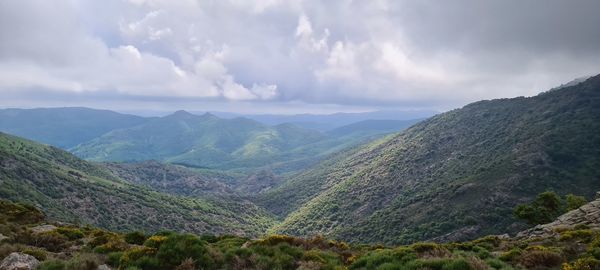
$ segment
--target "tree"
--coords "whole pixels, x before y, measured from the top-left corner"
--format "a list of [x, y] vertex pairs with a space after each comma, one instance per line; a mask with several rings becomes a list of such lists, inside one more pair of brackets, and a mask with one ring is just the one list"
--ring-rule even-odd
[[532, 203], [519, 205], [515, 208], [514, 212], [515, 216], [528, 222], [529, 224], [534, 225], [547, 223], [552, 221], [562, 213], [564, 208], [559, 195], [554, 192], [550, 191], [545, 191], [547, 192], [540, 193]]

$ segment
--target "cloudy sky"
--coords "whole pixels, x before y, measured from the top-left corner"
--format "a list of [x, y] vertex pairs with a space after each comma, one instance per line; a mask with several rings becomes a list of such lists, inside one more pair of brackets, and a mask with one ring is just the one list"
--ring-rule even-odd
[[122, 110], [173, 110], [177, 109], [272, 113], [351, 111], [385, 109], [426, 109], [447, 110], [481, 99], [533, 95], [576, 78], [600, 73], [600, 1], [522, 0], [484, 1], [479, 0], [435, 1], [370, 0], [366, 1], [255, 0], [88, 0], [3, 0], [0, 6], [0, 107], [84, 106]]

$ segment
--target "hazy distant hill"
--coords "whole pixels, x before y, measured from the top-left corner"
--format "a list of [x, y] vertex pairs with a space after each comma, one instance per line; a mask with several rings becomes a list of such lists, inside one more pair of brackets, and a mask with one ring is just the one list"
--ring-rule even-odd
[[[86, 162], [62, 150], [9, 135], [0, 133], [0, 198], [35, 204], [54, 220], [85, 223], [117, 230], [140, 230], [147, 231], [170, 230], [194, 232], [200, 234], [211, 232], [216, 233], [232, 233], [256, 236], [265, 231], [273, 222], [269, 215], [251, 203], [236, 196], [221, 184], [208, 177], [196, 176], [188, 172], [180, 171], [176, 168], [165, 168], [158, 164], [148, 166], [124, 167], [119, 168], [119, 174], [113, 173], [101, 165]], [[195, 198], [175, 196], [157, 192], [129, 182], [142, 184], [160, 190], [153, 185], [164, 177], [173, 180], [187, 179], [194, 191]], [[156, 179], [151, 173], [158, 173], [160, 178]], [[230, 196], [223, 198], [209, 194]]]
[[111, 111], [72, 107], [70, 108], [50, 108], [28, 109], [0, 109], [0, 131], [8, 133], [67, 149], [81, 143], [97, 137], [107, 132], [115, 129], [129, 127], [144, 123], [148, 119], [137, 116], [122, 114]]
[[403, 243], [434, 238], [445, 235], [447, 239], [469, 238], [480, 235], [515, 231], [523, 225], [512, 218], [511, 211], [514, 206], [549, 188], [561, 193], [587, 194], [590, 198], [596, 190], [600, 190], [600, 75], [581, 83], [547, 92], [534, 97], [482, 101], [436, 116], [417, 124], [397, 135], [337, 155], [326, 162], [300, 174], [257, 199], [259, 203], [286, 218], [274, 231], [298, 235], [324, 234], [333, 237], [362, 242]]
[[423, 119], [413, 119], [409, 120], [366, 120], [350, 124], [336, 128], [326, 133], [334, 136], [341, 136], [354, 135], [352, 136], [364, 135], [383, 134], [388, 133], [397, 132], [407, 128], [417, 123]]
[[[378, 111], [354, 113], [313, 114], [278, 115], [274, 114], [248, 114], [242, 116], [270, 125], [275, 125], [283, 123], [291, 123], [306, 128], [314, 129], [322, 131], [329, 131], [347, 125], [368, 120], [390, 120], [409, 121], [415, 119], [423, 119], [439, 113], [440, 112], [429, 110], [413, 110], [397, 111], [391, 110], [387, 111]], [[219, 117], [231, 118], [242, 115], [215, 112]]]
[[182, 111], [167, 116], [151, 120], [138, 126], [112, 131], [98, 138], [80, 145], [72, 150], [75, 154], [86, 159], [100, 161], [139, 161], [152, 159], [201, 167], [218, 167], [225, 168], [262, 166], [272, 162], [274, 157], [282, 153], [323, 139], [324, 135], [316, 131], [305, 129], [289, 124], [283, 124], [275, 126], [267, 126], [253, 120], [243, 118], [223, 119], [210, 114], [195, 115]]

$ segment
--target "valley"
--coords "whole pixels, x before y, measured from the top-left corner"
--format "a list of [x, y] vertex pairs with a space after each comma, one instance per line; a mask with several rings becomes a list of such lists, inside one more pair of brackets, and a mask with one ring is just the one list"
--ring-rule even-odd
[[[0, 132], [0, 198], [33, 206], [43, 211], [48, 223], [96, 227], [121, 233], [139, 231], [151, 234], [169, 231], [202, 235], [235, 235], [239, 245], [250, 241], [283, 241], [293, 246], [312, 237], [324, 237], [345, 243], [396, 246], [428, 241], [447, 243], [472, 240], [489, 235], [515, 234], [528, 228], [527, 224], [513, 215], [513, 209], [518, 205], [532, 200], [539, 193], [549, 190], [564, 194], [579, 194], [590, 200], [600, 188], [600, 75], [579, 83], [551, 90], [532, 97], [480, 101], [422, 120], [377, 120], [361, 121], [326, 131], [312, 130], [289, 124], [269, 125], [245, 118], [226, 119], [210, 114], [197, 115], [182, 111], [162, 117], [135, 118], [130, 127], [116, 126], [111, 130], [71, 147], [72, 143], [48, 145]], [[6, 132], [20, 130], [30, 137], [43, 136], [40, 141], [57, 142], [54, 138], [65, 138], [82, 127], [78, 121], [45, 137], [33, 128], [6, 128], [17, 124], [16, 120], [4, 121], [0, 125]], [[368, 258], [369, 251], [352, 248], [348, 252], [368, 257], [350, 262], [336, 245], [337, 263], [354, 265]], [[113, 112], [106, 121], [112, 123]], [[452, 252], [455, 247], [444, 246]]]

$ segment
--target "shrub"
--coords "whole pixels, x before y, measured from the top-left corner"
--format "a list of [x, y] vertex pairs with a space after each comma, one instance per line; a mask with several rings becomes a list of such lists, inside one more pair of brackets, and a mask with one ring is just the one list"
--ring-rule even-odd
[[4, 200], [0, 200], [0, 221], [16, 223], [21, 224], [31, 224], [38, 223], [44, 220], [44, 214], [39, 210], [33, 206], [26, 204], [18, 203], [14, 203]]
[[496, 236], [485, 236], [485, 237], [477, 239], [472, 241], [473, 244], [481, 246], [487, 249], [490, 249], [494, 247], [498, 247], [501, 243], [502, 242], [500, 238]]
[[147, 270], [162, 269], [160, 265], [160, 261], [155, 257], [157, 250], [153, 248], [147, 247], [135, 247], [130, 249], [123, 253], [119, 262], [120, 268], [125, 268], [134, 267]]
[[417, 259], [416, 252], [411, 248], [404, 247], [400, 247], [393, 250], [387, 249], [373, 251], [365, 255], [360, 257], [353, 262], [349, 269], [375, 269], [388, 263], [396, 264], [401, 265], [413, 260]]
[[519, 261], [519, 263], [527, 268], [536, 268], [547, 267], [549, 268], [559, 266], [563, 261], [563, 257], [558, 253], [546, 250], [532, 250], [534, 251], [529, 251], [522, 255]]
[[115, 267], [119, 267], [121, 258], [123, 256], [123, 252], [112, 252], [108, 254], [107, 255], [107, 263], [111, 266]]
[[590, 242], [592, 239], [593, 234], [592, 230], [588, 229], [583, 229], [585, 230], [571, 230], [563, 232], [562, 232], [559, 240], [563, 241], [572, 240], [580, 240], [586, 242]]
[[144, 246], [145, 246], [158, 249], [162, 243], [166, 241], [167, 239], [167, 237], [165, 236], [159, 235], [155, 235], [150, 237], [144, 242]]
[[519, 248], [514, 248], [510, 250], [502, 253], [499, 257], [500, 260], [505, 261], [514, 261], [521, 255], [523, 251]]
[[179, 265], [174, 269], [177, 270], [196, 270], [195, 263], [195, 262], [193, 259], [189, 258], [187, 258]]
[[581, 258], [570, 264], [567, 263], [563, 264], [563, 270], [593, 270], [600, 269], [600, 260], [595, 259], [593, 258], [587, 257], [585, 258]]
[[132, 244], [142, 245], [146, 239], [146, 237], [143, 232], [137, 231], [133, 231], [135, 232], [132, 232], [125, 234], [124, 238], [127, 243]]
[[204, 267], [212, 265], [213, 263], [211, 258], [207, 256], [207, 243], [192, 235], [185, 234], [183, 235], [171, 235], [161, 244], [156, 255], [157, 258], [165, 268], [173, 268], [179, 265], [183, 261], [188, 258], [195, 260], [198, 267]]
[[60, 227], [56, 229], [57, 232], [63, 235], [69, 239], [70, 240], [74, 240], [83, 238], [84, 236], [83, 232], [81, 232], [81, 230], [74, 228], [73, 228]]
[[101, 264], [101, 260], [100, 259], [97, 255], [93, 254], [85, 253], [81, 253], [74, 257], [70, 260], [66, 262], [65, 267], [66, 269], [71, 270], [96, 270], [99, 265]]
[[59, 252], [67, 246], [68, 241], [69, 241], [67, 237], [61, 234], [56, 231], [50, 231], [42, 233], [32, 234], [29, 243], [34, 246], [41, 247], [53, 252]]
[[[129, 266], [137, 264], [135, 262], [141, 258], [146, 256], [153, 257], [156, 253], [157, 249], [148, 247], [143, 246], [145, 247], [134, 247], [120, 254], [122, 255], [118, 258], [120, 258], [119, 263], [120, 266]], [[115, 256], [116, 258], [116, 255], [112, 255]]]
[[598, 247], [594, 247], [589, 250], [589, 254], [593, 256], [594, 258], [599, 259], [600, 259], [600, 248]]
[[26, 248], [23, 245], [19, 244], [13, 244], [5, 243], [0, 245], [0, 258], [4, 258], [9, 255], [9, 254], [14, 252], [18, 252]]
[[109, 241], [104, 244], [101, 245], [94, 248], [94, 252], [99, 253], [106, 254], [112, 252], [124, 251], [128, 248], [128, 244], [122, 239], [117, 236], [112, 236], [109, 240]]
[[419, 258], [442, 258], [448, 257], [452, 256], [448, 249], [438, 244], [434, 243], [416, 243], [410, 246], [413, 250], [417, 252]]
[[495, 258], [490, 258], [484, 261], [492, 268], [495, 269], [503, 269], [508, 268], [508, 265], [506, 263], [499, 259]]
[[298, 243], [298, 239], [291, 236], [283, 235], [271, 235], [267, 237], [256, 242], [257, 244], [266, 245], [272, 245], [272, 246], [276, 245], [280, 243], [287, 243], [291, 245], [295, 245]]
[[34, 257], [40, 261], [42, 261], [46, 260], [47, 256], [46, 251], [42, 249], [32, 248], [27, 248], [22, 251], [22, 252], [26, 254], [30, 255]]
[[99, 230], [94, 230], [91, 234], [94, 238], [87, 244], [93, 248], [108, 243], [111, 239], [115, 237], [115, 235], [114, 234]]
[[66, 267], [64, 262], [59, 260], [50, 260], [42, 262], [38, 267], [37, 270], [65, 270], [65, 266]]
[[444, 270], [470, 270], [468, 269], [476, 270], [480, 270], [477, 268], [473, 268], [471, 264], [466, 260], [464, 259], [457, 259], [455, 260], [449, 261], [449, 262], [443, 265], [441, 269]]
[[567, 194], [565, 198], [567, 206], [567, 211], [573, 210], [578, 208], [586, 204], [587, 202], [587, 200], [582, 196], [577, 196], [573, 194]]

